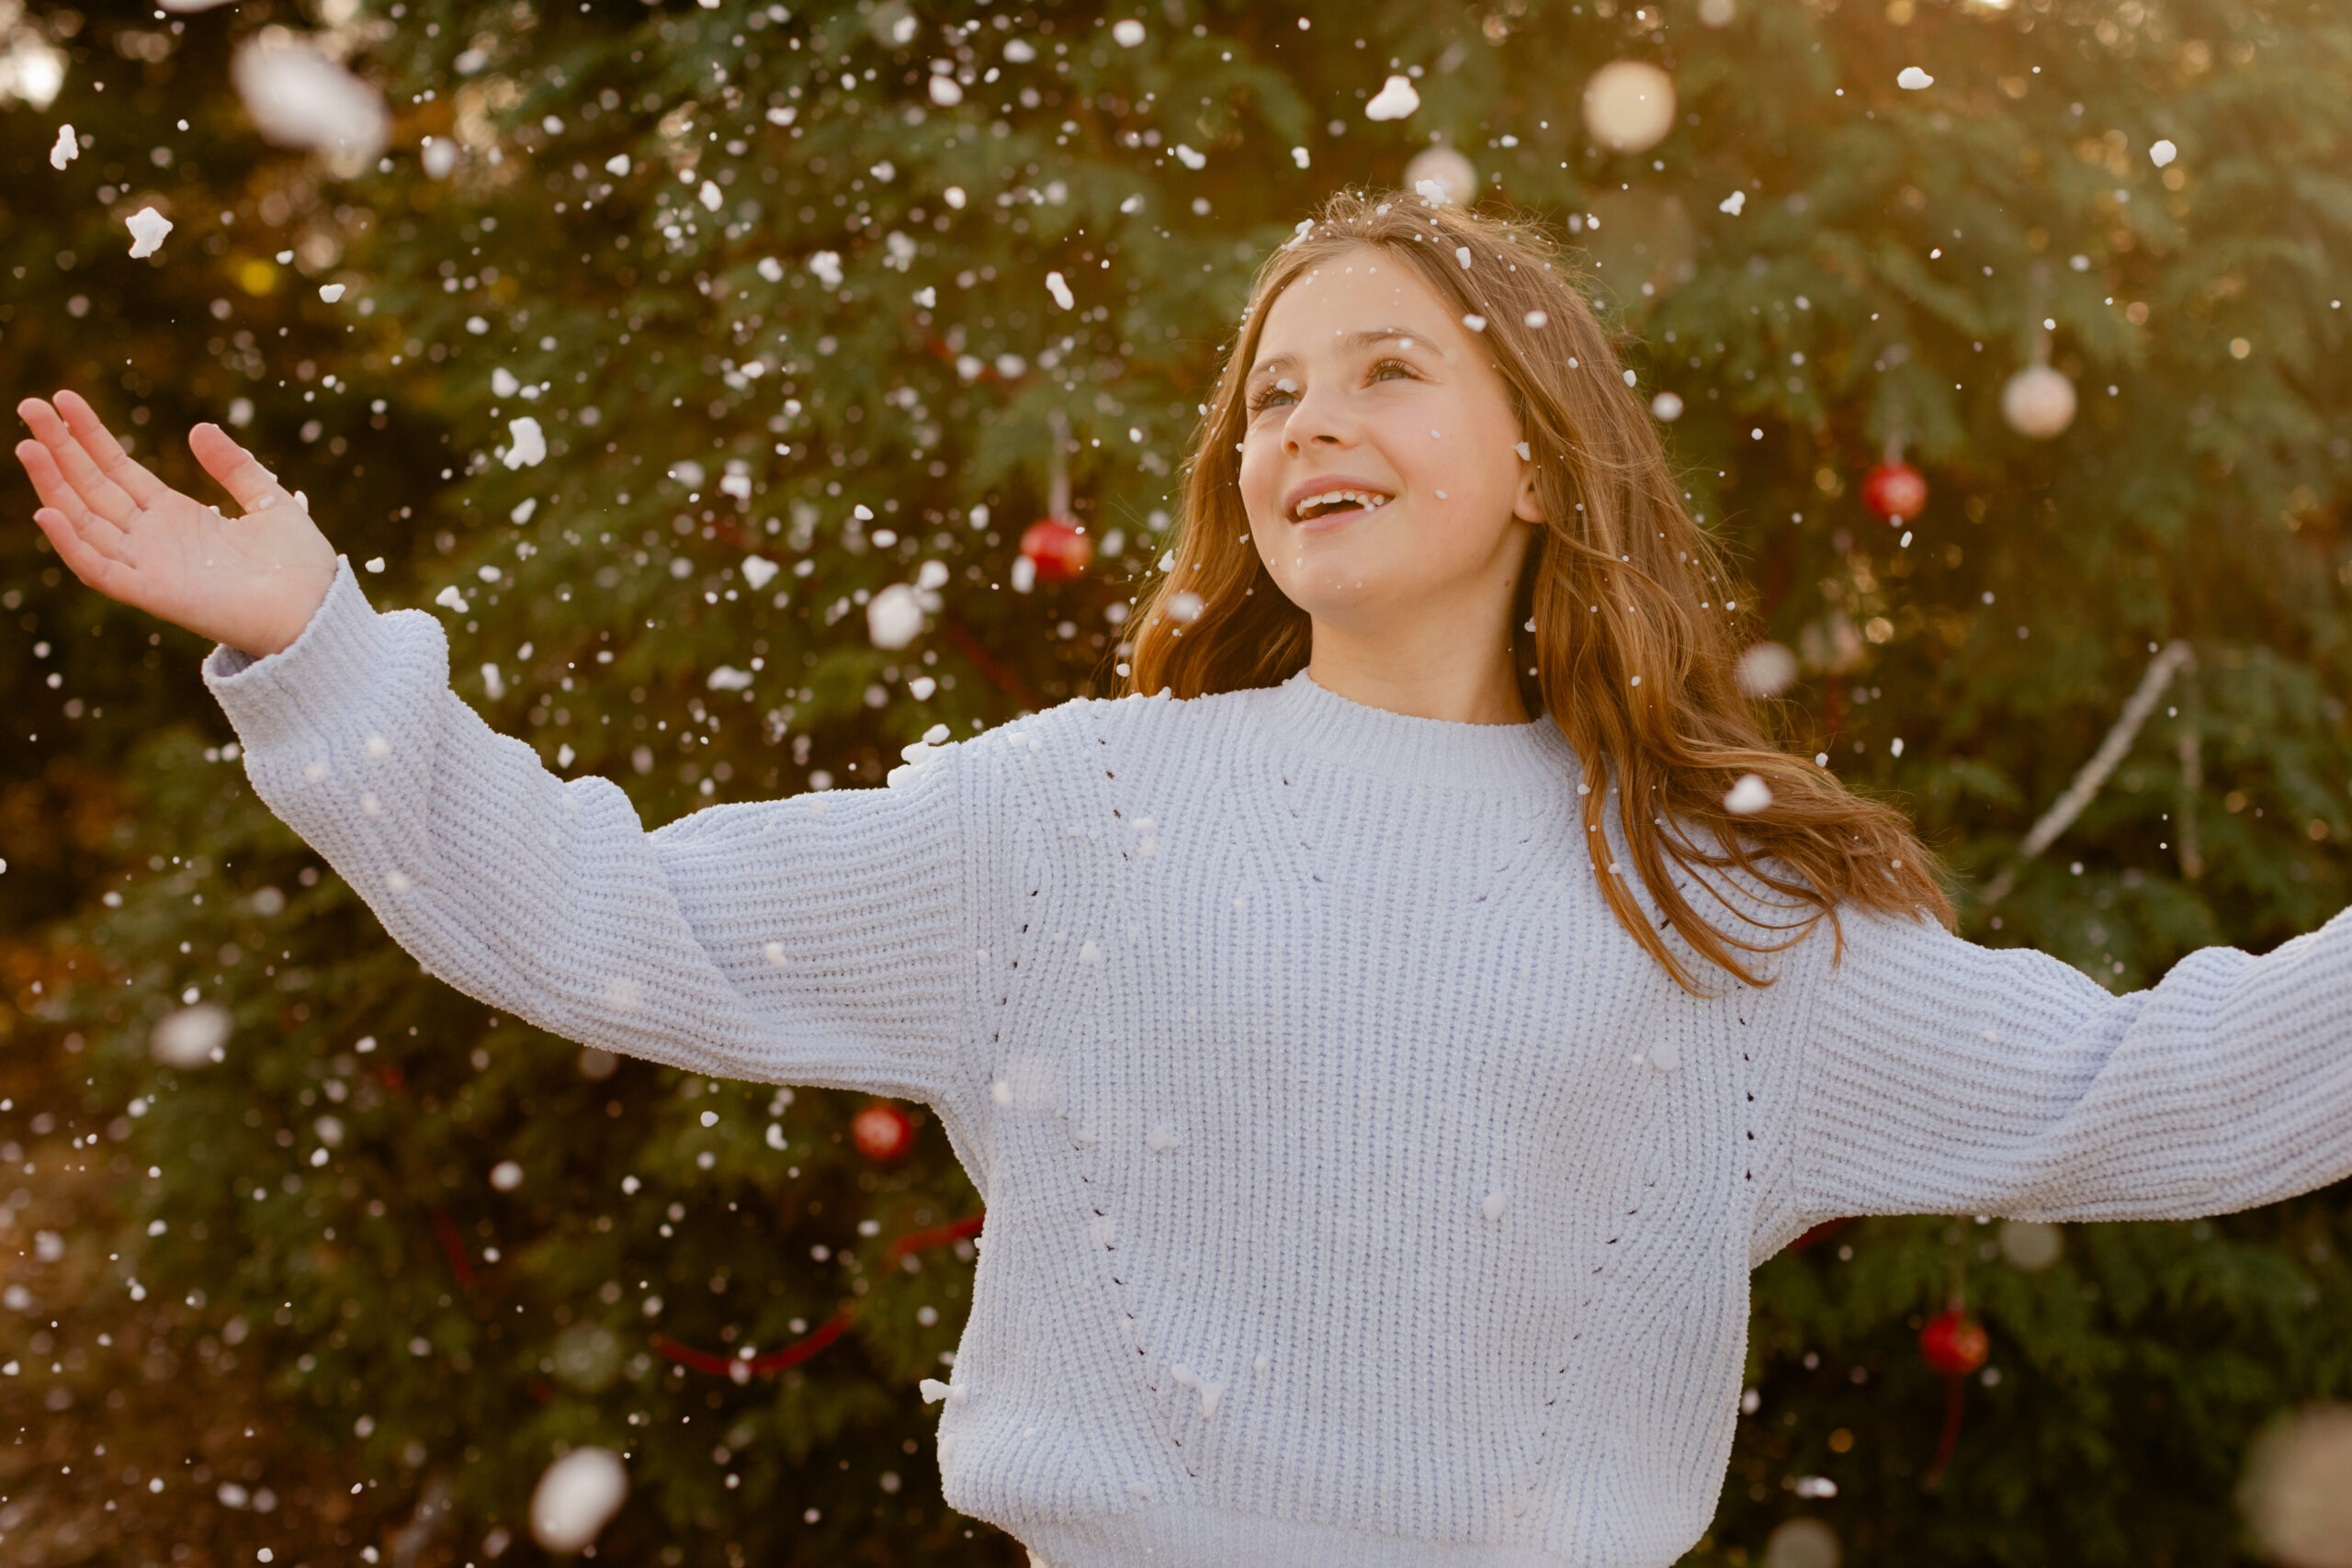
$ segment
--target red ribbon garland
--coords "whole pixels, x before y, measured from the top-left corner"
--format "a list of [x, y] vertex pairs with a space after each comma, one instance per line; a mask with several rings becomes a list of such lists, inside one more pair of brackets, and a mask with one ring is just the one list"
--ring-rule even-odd
[[[853, 1301], [803, 1337], [777, 1350], [752, 1358], [729, 1357], [697, 1349], [657, 1332], [651, 1338], [653, 1348], [665, 1359], [697, 1371], [746, 1383], [752, 1376], [769, 1376], [808, 1359], [833, 1343], [854, 1321], [859, 1308]], [[981, 1232], [985, 1211], [961, 1221], [901, 1235], [885, 1249], [884, 1262], [890, 1265], [915, 1251], [949, 1244]]]

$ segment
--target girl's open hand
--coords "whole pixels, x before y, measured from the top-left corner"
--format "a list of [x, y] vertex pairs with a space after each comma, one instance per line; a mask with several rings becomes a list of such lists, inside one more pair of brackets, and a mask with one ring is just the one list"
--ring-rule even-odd
[[189, 433], [189, 449], [245, 513], [233, 519], [165, 485], [127, 454], [87, 403], [73, 391], [60, 391], [52, 405], [36, 397], [24, 400], [17, 410], [34, 433], [15, 448], [44, 505], [34, 515], [64, 562], [83, 582], [117, 600], [257, 658], [277, 652], [296, 639], [323, 599], [337, 570], [336, 552], [303, 508], [258, 461], [213, 423], [198, 423]]

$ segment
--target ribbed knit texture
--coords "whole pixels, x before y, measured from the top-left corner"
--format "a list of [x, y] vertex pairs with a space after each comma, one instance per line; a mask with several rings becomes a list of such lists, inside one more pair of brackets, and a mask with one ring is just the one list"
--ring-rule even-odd
[[1477, 728], [1359, 706], [1310, 681], [1196, 700], [1077, 701], [937, 750], [879, 788], [708, 807], [648, 833], [616, 784], [551, 775], [529, 745], [494, 733], [448, 689], [446, 634], [430, 613], [371, 611], [345, 560], [323, 606], [293, 646], [264, 660], [216, 647], [203, 674], [237, 729], [256, 792], [341, 873], [421, 964], [465, 993], [566, 1037], [715, 1076], [868, 1090], [932, 1105], [989, 1208], [974, 1298], [939, 1428], [945, 1500], [1012, 1533], [1054, 1567], [1655, 1568], [1693, 1545], [1712, 1517], [1737, 1419], [1750, 1269], [1815, 1222], [1847, 1213], [1978, 1213], [2052, 1220], [2205, 1215], [2284, 1198], [2352, 1173], [2352, 919], [2343, 917], [2258, 960], [2225, 948], [2193, 953], [2154, 989], [2120, 997], [2040, 953], [1977, 948], [1925, 921], [1845, 911], [1842, 964], [1828, 927], [1772, 962], [1778, 984], [1698, 999], [1676, 987], [1609, 912], [1582, 842], [1576, 759], [1553, 724]]

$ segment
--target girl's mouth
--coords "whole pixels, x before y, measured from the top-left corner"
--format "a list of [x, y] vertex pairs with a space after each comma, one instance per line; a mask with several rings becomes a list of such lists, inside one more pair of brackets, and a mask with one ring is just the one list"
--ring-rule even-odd
[[1391, 503], [1395, 498], [1364, 491], [1349, 491], [1326, 497], [1312, 497], [1298, 509], [1304, 514], [1294, 520], [1293, 526], [1301, 533], [1314, 534], [1331, 531], [1357, 521]]

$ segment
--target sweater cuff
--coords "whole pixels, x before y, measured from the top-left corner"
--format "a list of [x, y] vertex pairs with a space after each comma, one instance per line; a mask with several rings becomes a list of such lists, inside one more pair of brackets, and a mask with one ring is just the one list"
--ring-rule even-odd
[[200, 666], [203, 682], [220, 705], [248, 753], [316, 727], [313, 716], [353, 712], [380, 682], [390, 642], [386, 628], [360, 589], [346, 555], [338, 555], [335, 573], [327, 594], [296, 639], [278, 652], [260, 657], [218, 643]]

